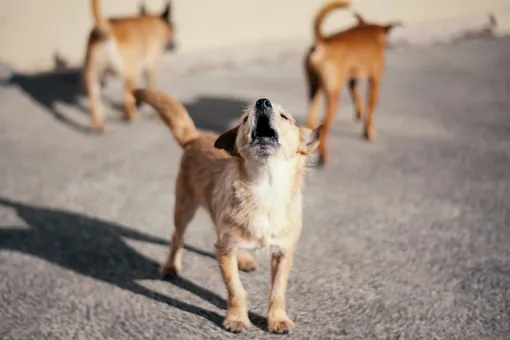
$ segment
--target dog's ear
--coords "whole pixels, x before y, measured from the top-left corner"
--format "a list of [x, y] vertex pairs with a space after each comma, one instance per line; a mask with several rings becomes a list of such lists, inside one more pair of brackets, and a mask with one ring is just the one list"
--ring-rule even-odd
[[230, 129], [226, 131], [217, 138], [214, 145], [215, 148], [222, 149], [226, 151], [231, 155], [234, 156], [238, 156], [239, 154], [236, 145], [237, 136], [239, 128], [239, 126]]
[[394, 28], [398, 27], [402, 27], [403, 25], [401, 21], [394, 21], [384, 26], [383, 27], [386, 33], [387, 33]]
[[165, 21], [170, 23], [171, 13], [171, 3], [169, 0], [166, 4], [166, 5], [162, 14], [161, 13], [161, 18], [165, 20]]
[[315, 129], [311, 129], [303, 127], [299, 128], [300, 134], [300, 145], [298, 149], [298, 153], [303, 155], [307, 155], [317, 148], [319, 144], [319, 139], [323, 124]]
[[147, 13], [146, 7], [145, 6], [145, 2], [141, 2], [139, 6], [139, 14], [142, 15], [146, 15]]

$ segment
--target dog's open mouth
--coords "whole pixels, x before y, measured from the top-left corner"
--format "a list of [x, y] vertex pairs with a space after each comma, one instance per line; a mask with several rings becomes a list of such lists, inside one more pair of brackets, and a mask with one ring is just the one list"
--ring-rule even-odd
[[251, 135], [252, 139], [251, 144], [254, 149], [258, 152], [269, 153], [279, 147], [278, 136], [276, 130], [271, 127], [270, 120], [268, 115], [261, 114], [257, 117], [255, 126], [253, 130]]

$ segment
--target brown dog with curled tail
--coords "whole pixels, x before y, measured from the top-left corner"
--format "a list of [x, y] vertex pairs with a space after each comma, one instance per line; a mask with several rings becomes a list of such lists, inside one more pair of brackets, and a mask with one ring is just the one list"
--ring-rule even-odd
[[[326, 98], [326, 111], [320, 138], [319, 155], [319, 161], [323, 166], [328, 160], [327, 145], [326, 140], [339, 105], [339, 93], [344, 83], [348, 82], [350, 91], [355, 105], [355, 119], [363, 119], [363, 136], [372, 142], [375, 137], [373, 122], [374, 110], [378, 100], [380, 85], [385, 66], [385, 50], [388, 34], [395, 26], [400, 26], [401, 22], [394, 22], [384, 25], [377, 24], [365, 21], [359, 14], [355, 14], [357, 21], [356, 25], [346, 30], [327, 36], [322, 33], [323, 21], [330, 12], [336, 9], [349, 7], [349, 1], [332, 1], [321, 8], [314, 20], [314, 30], [315, 42], [305, 56], [305, 68], [308, 84], [310, 102], [307, 119], [308, 128], [315, 128], [319, 105], [324, 93]], [[358, 86], [359, 79], [369, 79], [369, 90], [367, 104], [365, 110]]]
[[107, 74], [114, 74], [122, 77], [125, 83], [123, 103], [124, 107], [124, 118], [129, 121], [134, 120], [136, 113], [136, 104], [132, 92], [135, 86], [135, 80], [142, 72], [149, 87], [155, 87], [156, 81], [156, 71], [158, 64], [165, 49], [173, 49], [174, 26], [171, 20], [171, 6], [169, 1], [161, 14], [148, 14], [144, 6], [140, 8], [139, 16], [106, 19], [102, 14], [99, 0], [92, 0], [92, 11], [95, 23], [89, 35], [83, 71], [84, 82], [90, 103], [91, 129], [98, 132], [103, 131], [103, 118], [100, 97], [100, 86]]

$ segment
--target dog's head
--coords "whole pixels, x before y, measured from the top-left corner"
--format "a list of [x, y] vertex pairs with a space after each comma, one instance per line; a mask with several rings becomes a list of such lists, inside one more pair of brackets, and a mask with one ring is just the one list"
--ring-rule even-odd
[[233, 156], [239, 156], [247, 160], [264, 161], [273, 158], [279, 157], [287, 159], [301, 155], [307, 155], [315, 149], [319, 143], [319, 128], [314, 130], [303, 127], [298, 127], [292, 116], [284, 111], [281, 107], [269, 101], [268, 99], [263, 98], [250, 105], [241, 119], [241, 123], [237, 126], [225, 132], [219, 136], [215, 143], [215, 148], [224, 149]]
[[[167, 1], [163, 10], [159, 15], [160, 19], [166, 23], [166, 29], [167, 41], [164, 49], [170, 51], [176, 49], [176, 44], [174, 39], [175, 27], [172, 18], [172, 5], [171, 1]], [[145, 4], [145, 0], [139, 4], [139, 16], [152, 16], [147, 10]]]

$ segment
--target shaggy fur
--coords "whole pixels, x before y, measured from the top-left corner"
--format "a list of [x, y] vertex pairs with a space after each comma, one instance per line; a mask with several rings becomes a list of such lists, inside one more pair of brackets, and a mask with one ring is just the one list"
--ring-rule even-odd
[[223, 327], [234, 332], [243, 331], [251, 325], [246, 301], [246, 293], [241, 284], [238, 269], [254, 270], [257, 266], [252, 256], [246, 251], [266, 247], [272, 252], [271, 269], [271, 290], [268, 309], [268, 327], [270, 331], [280, 333], [288, 331], [294, 325], [287, 315], [285, 305], [285, 293], [294, 251], [301, 232], [302, 216], [301, 185], [306, 163], [306, 156], [318, 146], [318, 130], [298, 127], [294, 119], [281, 108], [265, 99], [261, 99], [249, 107], [242, 117], [240, 124], [219, 136], [199, 133], [185, 108], [177, 101], [161, 92], [149, 89], [135, 91], [135, 97], [152, 105], [170, 129], [183, 151], [176, 183], [176, 193], [174, 217], [175, 229], [172, 237], [169, 256], [160, 269], [163, 276], [174, 276], [181, 271], [183, 240], [185, 230], [199, 206], [209, 212], [217, 233], [216, 250], [221, 273], [228, 291], [228, 308]]

